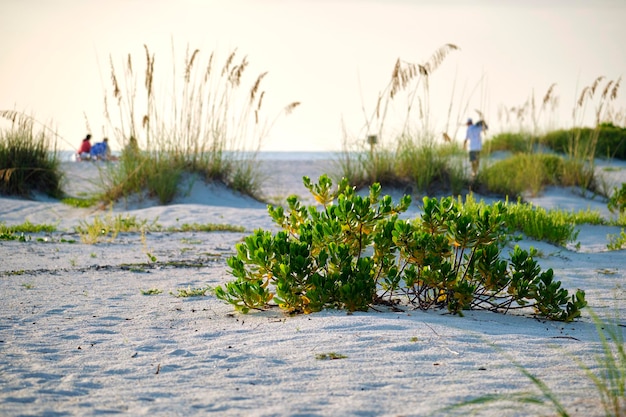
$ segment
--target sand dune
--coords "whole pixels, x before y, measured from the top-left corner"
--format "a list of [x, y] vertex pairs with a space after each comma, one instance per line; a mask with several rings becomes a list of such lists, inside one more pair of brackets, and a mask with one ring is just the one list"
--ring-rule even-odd
[[[195, 182], [169, 206], [159, 206], [152, 201], [122, 202], [112, 210], [169, 226], [185, 223], [221, 223], [245, 226], [246, 233], [148, 233], [144, 240], [136, 234], [121, 234], [113, 242], [83, 245], [73, 229], [79, 222], [107, 214], [93, 209], [74, 209], [52, 200], [0, 199], [0, 221], [7, 223], [58, 223], [59, 232], [26, 242], [0, 240], [0, 414], [8, 416], [29, 415], [79, 415], [354, 416], [379, 416], [468, 415], [470, 409], [444, 410], [449, 406], [487, 394], [539, 392], [513, 363], [517, 363], [544, 381], [574, 416], [603, 415], [593, 382], [580, 370], [577, 359], [596, 370], [600, 344], [595, 327], [588, 313], [574, 323], [547, 322], [524, 315], [506, 315], [477, 311], [458, 317], [439, 311], [370, 312], [350, 314], [340, 311], [327, 311], [306, 316], [287, 317], [277, 310], [241, 315], [213, 296], [176, 298], [177, 289], [213, 286], [230, 281], [225, 259], [234, 253], [234, 244], [255, 228], [273, 228], [264, 204], [233, 193], [222, 187]], [[624, 251], [606, 251], [607, 233], [619, 234], [619, 227], [583, 226], [579, 234], [580, 248], [562, 248], [525, 239], [518, 244], [541, 249], [540, 266], [552, 269], [567, 289], [585, 288], [590, 306], [601, 318], [626, 317], [624, 286], [626, 271]], [[282, 161], [265, 165], [268, 174], [274, 174], [264, 191], [271, 197], [279, 200], [292, 193], [305, 196], [301, 175], [316, 176], [331, 169], [329, 161]], [[606, 202], [581, 197], [575, 190], [550, 189], [532, 201], [546, 207], [606, 209]], [[512, 401], [474, 409], [475, 416], [555, 415], [554, 409]], [[72, 193], [90, 189], [99, 172], [96, 164], [66, 163], [67, 189]], [[320, 361], [316, 355], [334, 352], [346, 358]], [[141, 290], [162, 289], [161, 295], [143, 295]], [[416, 215], [419, 209], [414, 205], [408, 215]]]

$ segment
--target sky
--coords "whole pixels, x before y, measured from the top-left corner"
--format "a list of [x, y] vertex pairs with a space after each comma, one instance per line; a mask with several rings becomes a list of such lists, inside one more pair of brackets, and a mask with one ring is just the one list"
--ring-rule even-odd
[[[98, 139], [113, 133], [104, 116], [104, 98], [110, 91], [110, 61], [120, 67], [129, 53], [138, 63], [145, 64], [144, 43], [155, 54], [160, 88], [169, 85], [173, 67], [180, 63], [181, 57], [172, 58], [172, 48], [180, 55], [188, 47], [200, 50], [199, 61], [205, 63], [212, 52], [221, 63], [236, 48], [238, 57], [247, 56], [251, 81], [265, 71], [263, 108], [271, 127], [261, 145], [261, 150], [290, 150], [329, 151], [341, 149], [343, 139], [360, 140], [372, 132], [365, 127], [374, 111], [378, 97], [389, 82], [396, 59], [423, 65], [442, 45], [453, 44], [459, 48], [449, 53], [429, 78], [429, 131], [437, 135], [444, 132], [461, 141], [466, 117], [479, 118], [478, 109], [489, 123], [491, 133], [509, 129], [501, 109], [521, 106], [534, 95], [539, 103], [552, 84], [559, 104], [553, 111], [541, 113], [544, 128], [571, 127], [574, 122], [571, 115], [581, 91], [598, 77], [616, 81], [626, 73], [626, 52], [621, 44], [626, 37], [626, 2], [615, 0], [475, 0], [229, 0], [106, 0], [1, 0], [0, 13], [0, 110], [20, 110], [57, 130], [61, 149], [76, 149], [88, 130]], [[408, 97], [398, 97], [391, 105], [386, 122], [391, 130], [400, 128], [407, 115]], [[626, 112], [625, 93], [609, 103], [617, 114]], [[423, 129], [415, 106], [409, 121], [415, 130]], [[294, 101], [301, 103], [289, 116], [282, 113], [283, 107]], [[593, 118], [595, 104], [591, 101], [581, 117]]]

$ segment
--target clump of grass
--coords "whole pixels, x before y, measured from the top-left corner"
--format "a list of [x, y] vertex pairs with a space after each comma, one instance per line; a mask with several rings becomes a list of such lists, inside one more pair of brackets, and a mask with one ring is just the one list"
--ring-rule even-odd
[[344, 152], [338, 162], [340, 177], [345, 177], [353, 184], [359, 188], [375, 183], [379, 183], [385, 186], [402, 188], [410, 194], [413, 190], [425, 193], [449, 190], [454, 194], [459, 194], [468, 181], [462, 165], [463, 152], [459, 147], [453, 144], [438, 144], [427, 138], [422, 140], [409, 137], [402, 137], [394, 147], [382, 145], [370, 152], [363, 150], [352, 152]]
[[99, 198], [94, 196], [94, 197], [81, 198], [79, 197], [66, 197], [61, 199], [62, 203], [72, 207], [79, 208], [88, 208], [96, 206], [99, 202]]
[[[584, 211], [575, 212], [556, 209], [547, 210], [529, 203], [524, 203], [519, 199], [513, 204], [507, 199], [505, 203], [506, 211], [505, 222], [511, 232], [518, 231], [533, 239], [540, 241], [546, 241], [558, 245], [563, 246], [576, 240], [578, 235], [576, 225], [585, 223], [602, 224], [604, 221], [598, 212]], [[482, 201], [476, 201], [470, 193], [465, 199], [464, 206], [468, 212], [476, 213], [488, 206]]]
[[171, 294], [179, 298], [198, 297], [205, 296], [207, 292], [212, 291], [211, 287], [207, 285], [206, 287], [195, 288], [191, 288], [189, 285], [188, 288], [177, 289], [177, 292]]
[[81, 220], [76, 228], [76, 232], [80, 235], [82, 243], [93, 244], [104, 241], [113, 242], [119, 233], [128, 232], [142, 232], [142, 234], [149, 230], [156, 227], [156, 221], [151, 224], [146, 220], [138, 220], [136, 216], [126, 215], [127, 216], [119, 215], [113, 216], [109, 213], [103, 217], [95, 216], [91, 223]]
[[34, 224], [29, 221], [22, 222], [24, 223], [8, 226], [3, 223], [5, 222], [0, 222], [0, 233], [51, 233], [56, 231], [57, 229], [56, 225], [46, 224]]
[[[252, 79], [248, 78], [248, 57], [240, 58], [234, 49], [220, 67], [213, 52], [204, 65], [200, 62], [200, 50], [186, 50], [181, 78], [174, 66], [171, 88], [156, 88], [157, 80], [154, 55], [144, 44], [145, 60], [145, 71], [139, 75], [130, 53], [124, 63], [121, 75], [111, 59], [112, 94], [107, 99], [112, 98], [119, 110], [119, 117], [113, 118], [107, 107], [106, 114], [123, 149], [119, 163], [109, 168], [103, 194], [105, 200], [112, 201], [137, 193], [146, 192], [164, 204], [172, 201], [184, 173], [197, 173], [203, 180], [221, 182], [239, 192], [259, 198], [262, 176], [257, 168], [256, 153], [273, 124], [266, 121], [262, 107], [265, 92], [261, 89], [265, 72]], [[143, 75], [143, 101], [136, 100], [136, 80]], [[294, 102], [286, 106], [281, 113], [288, 114], [300, 103]], [[119, 85], [127, 86], [124, 91]]]
[[163, 291], [160, 289], [156, 288], [152, 288], [150, 289], [144, 290], [140, 290], [142, 295], [157, 295], [162, 293]]
[[63, 174], [60, 168], [60, 162], [56, 149], [56, 143], [52, 140], [50, 132], [45, 129], [39, 132], [35, 131], [33, 118], [16, 111], [0, 111], [0, 117], [13, 121], [10, 129], [0, 129], [0, 194], [27, 197], [31, 197], [34, 192], [40, 192], [55, 198], [60, 198], [62, 194], [61, 185]]
[[500, 151], [506, 151], [514, 153], [525, 153], [533, 151], [532, 147], [535, 140], [531, 134], [527, 132], [503, 132], [494, 136], [484, 143], [483, 154], [487, 155], [493, 152]]
[[607, 249], [612, 250], [620, 250], [626, 248], [626, 230], [622, 229], [619, 234], [609, 234], [607, 237], [608, 241], [607, 245]]
[[315, 359], [320, 360], [332, 360], [343, 359], [347, 358], [347, 355], [341, 354], [339, 354], [335, 352], [331, 352], [327, 353], [320, 353], [315, 355]]
[[173, 232], [188, 232], [192, 231], [199, 232], [215, 232], [219, 231], [232, 232], [245, 232], [245, 227], [237, 225], [225, 224], [205, 223], [207, 224], [193, 223], [190, 224], [186, 223], [181, 224], [183, 225], [168, 227], [166, 231]]
[[595, 188], [595, 178], [593, 169], [579, 160], [567, 158], [558, 155], [538, 153], [520, 153], [494, 163], [482, 169], [479, 173], [478, 180], [488, 190], [494, 193], [515, 198], [520, 197], [525, 193], [529, 193], [534, 196], [538, 195], [547, 185], [564, 186], [579, 186], [585, 188]]
[[[597, 370], [593, 370], [579, 359], [575, 357], [573, 359], [586, 377], [594, 383], [599, 401], [605, 416], [618, 417], [626, 417], [626, 350], [624, 346], [624, 340], [618, 317], [614, 320], [602, 320], [595, 313], [590, 312], [597, 330], [601, 351], [596, 357]], [[565, 417], [572, 415], [564, 405], [558, 393], [553, 390], [542, 380], [516, 361], [511, 359], [512, 364], [538, 389], [539, 394], [522, 392], [518, 393], [486, 395], [444, 409], [450, 411], [455, 409], [480, 406], [484, 407], [490, 404], [509, 402], [524, 404], [532, 403], [544, 406], [553, 410], [558, 416]]]
[[[399, 58], [395, 61], [390, 81], [380, 93], [374, 110], [365, 123], [367, 142], [359, 141], [349, 141], [344, 133], [343, 151], [338, 162], [340, 172], [338, 176], [346, 178], [359, 189], [378, 182], [384, 186], [401, 187], [408, 191], [416, 190], [422, 192], [450, 190], [456, 195], [467, 182], [462, 165], [462, 159], [454, 157], [463, 154], [458, 145], [451, 143], [440, 144], [435, 141], [431, 126], [430, 107], [430, 79], [434, 73], [443, 63], [447, 56], [459, 48], [453, 44], [445, 44], [436, 50], [427, 61], [420, 63], [407, 62]], [[393, 117], [392, 110], [396, 108], [396, 102], [406, 99], [405, 114], [400, 116], [404, 121], [401, 129], [392, 130], [387, 127], [388, 119]], [[419, 108], [419, 115], [414, 114]], [[449, 138], [445, 132], [444, 137]]]

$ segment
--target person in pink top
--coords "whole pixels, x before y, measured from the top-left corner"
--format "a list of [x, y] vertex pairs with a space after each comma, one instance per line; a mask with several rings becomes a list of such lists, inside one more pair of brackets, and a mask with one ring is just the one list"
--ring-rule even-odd
[[90, 159], [91, 147], [90, 138], [91, 140], [91, 135], [87, 134], [85, 138], [83, 139], [80, 147], [78, 151], [77, 152], [77, 160], [86, 160]]

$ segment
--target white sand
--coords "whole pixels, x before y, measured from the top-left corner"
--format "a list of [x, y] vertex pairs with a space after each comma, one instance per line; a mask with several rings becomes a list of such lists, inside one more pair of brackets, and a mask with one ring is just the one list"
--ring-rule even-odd
[[[465, 317], [451, 316], [441, 311], [375, 312], [348, 314], [341, 311], [327, 311], [306, 316], [287, 317], [277, 310], [241, 315], [214, 296], [179, 298], [171, 294], [182, 288], [213, 286], [232, 280], [225, 262], [245, 233], [149, 233], [143, 243], [138, 234], [126, 234], [107, 244], [62, 243], [61, 239], [80, 239], [72, 230], [78, 223], [107, 212], [70, 208], [57, 202], [1, 198], [0, 221], [13, 225], [28, 220], [35, 223], [58, 223], [60, 231], [47, 237], [48, 242], [0, 241], [0, 415], [121, 415], [312, 416], [382, 416], [469, 415], [470, 408], [444, 412], [442, 408], [488, 394], [538, 393], [536, 387], [513, 365], [513, 360], [544, 381], [574, 416], [603, 415], [594, 385], [577, 364], [578, 359], [595, 370], [600, 344], [593, 322], [587, 313], [575, 323], [546, 322], [532, 317], [469, 311]], [[540, 266], [552, 269], [567, 289], [585, 288], [590, 306], [603, 318], [626, 317], [624, 286], [626, 275], [626, 251], [606, 251], [607, 233], [618, 234], [620, 228], [583, 226], [579, 235], [580, 249], [566, 249], [528, 240], [519, 242], [523, 247], [534, 246], [541, 250]], [[189, 194], [164, 207], [148, 201], [115, 206], [114, 213], [126, 213], [167, 226], [185, 223], [222, 223], [242, 225], [249, 230], [273, 227], [264, 205], [224, 189], [195, 182]], [[274, 174], [264, 191], [280, 201], [290, 193], [307, 196], [300, 179], [303, 174], [315, 177], [331, 168], [327, 161], [268, 161], [263, 169]], [[533, 201], [547, 207], [606, 209], [606, 202], [584, 198], [570, 190], [551, 189]], [[476, 409], [474, 415], [495, 416], [556, 415], [553, 409], [512, 401]], [[95, 164], [67, 163], [68, 190], [75, 194], [98, 174]], [[348, 357], [335, 360], [318, 360], [315, 355], [334, 352]], [[162, 265], [169, 261], [203, 265], [184, 268]], [[157, 257], [160, 266], [147, 266], [147, 252]], [[163, 289], [163, 294], [147, 296], [140, 292], [152, 288]], [[616, 179], [624, 181], [625, 169], [620, 170]]]

